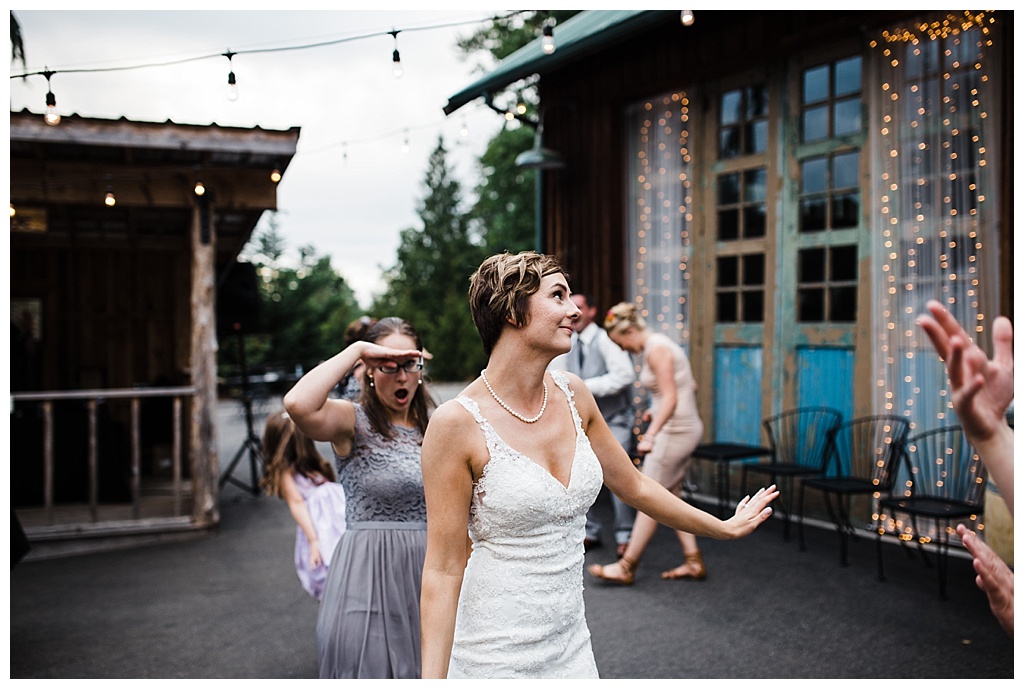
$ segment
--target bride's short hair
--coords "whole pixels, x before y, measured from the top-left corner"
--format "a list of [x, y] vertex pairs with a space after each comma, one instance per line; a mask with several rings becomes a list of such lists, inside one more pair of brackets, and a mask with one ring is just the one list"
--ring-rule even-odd
[[539, 290], [542, 277], [559, 272], [569, 278], [556, 259], [552, 256], [531, 251], [525, 251], [514, 255], [507, 252], [487, 257], [470, 278], [469, 298], [472, 318], [483, 343], [485, 353], [489, 356], [505, 325], [510, 321], [518, 325], [524, 325], [526, 321], [528, 298]]

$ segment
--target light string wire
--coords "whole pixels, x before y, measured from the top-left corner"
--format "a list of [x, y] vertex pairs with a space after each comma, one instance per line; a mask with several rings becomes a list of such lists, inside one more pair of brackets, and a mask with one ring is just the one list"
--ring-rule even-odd
[[75, 68], [56, 70], [47, 69], [11, 75], [11, 79], [39, 76], [54, 76], [60, 74], [114, 72], [180, 65], [205, 60], [222, 58], [229, 54], [232, 56], [269, 53], [318, 48], [382, 36], [392, 36], [398, 33], [433, 30], [481, 23], [487, 21], [497, 21], [511, 18], [524, 12], [524, 9], [483, 19], [468, 20], [403, 29], [396, 29], [369, 33], [337, 39], [297, 45], [260, 48], [221, 52], [167, 61], [109, 67], [87, 68]]

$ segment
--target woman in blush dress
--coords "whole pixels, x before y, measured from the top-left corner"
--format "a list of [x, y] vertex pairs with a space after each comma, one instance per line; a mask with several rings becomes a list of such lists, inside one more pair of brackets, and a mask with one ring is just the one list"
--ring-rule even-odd
[[570, 350], [573, 322], [581, 313], [570, 297], [567, 276], [553, 257], [532, 252], [495, 255], [485, 260], [470, 279], [470, 309], [488, 358], [487, 368], [455, 398], [436, 409], [424, 438], [422, 461], [428, 520], [428, 540], [421, 600], [423, 678], [593, 678], [599, 676], [584, 611], [583, 586], [585, 516], [604, 482], [621, 500], [675, 528], [726, 540], [748, 535], [771, 515], [770, 502], [778, 495], [772, 486], [739, 503], [735, 515], [725, 522], [686, 503], [638, 471], [605, 422], [594, 398], [578, 375], [546, 369], [553, 358]]
[[[639, 379], [642, 386], [651, 393], [652, 405], [643, 415], [649, 426], [637, 448], [638, 452], [646, 455], [641, 471], [677, 495], [692, 461], [692, 453], [702, 438], [704, 426], [697, 410], [696, 385], [687, 356], [681, 347], [664, 334], [652, 332], [639, 314], [635, 305], [628, 302], [621, 302], [608, 311], [604, 324], [610, 338], [623, 349], [642, 356], [642, 366]], [[636, 566], [658, 527], [658, 521], [645, 514], [638, 514], [628, 545], [618, 562], [608, 565], [592, 565], [588, 571], [600, 580], [629, 586], [634, 582]], [[663, 579], [683, 579], [704, 580], [707, 573], [695, 534], [683, 530], [675, 530], [683, 550], [684, 564], [660, 574]]]
[[[364, 337], [305, 374], [284, 397], [285, 407], [297, 426], [315, 440], [330, 442], [334, 452], [339, 479], [345, 491], [347, 528], [338, 543], [326, 581], [318, 615], [317, 640], [321, 678], [410, 679], [420, 676], [419, 597], [426, 542], [426, 515], [420, 462], [421, 444], [432, 402], [422, 378], [423, 348], [416, 331], [403, 319], [388, 317], [373, 324]], [[361, 394], [356, 402], [328, 397], [339, 381], [360, 359], [364, 364]]]

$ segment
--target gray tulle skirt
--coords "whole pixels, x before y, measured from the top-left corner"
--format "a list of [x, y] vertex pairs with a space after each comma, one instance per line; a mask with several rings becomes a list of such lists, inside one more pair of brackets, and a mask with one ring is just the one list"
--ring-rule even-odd
[[364, 522], [350, 524], [336, 547], [320, 604], [317, 627], [320, 678], [405, 679], [420, 677], [420, 626], [419, 603], [422, 571], [426, 548], [426, 524]]

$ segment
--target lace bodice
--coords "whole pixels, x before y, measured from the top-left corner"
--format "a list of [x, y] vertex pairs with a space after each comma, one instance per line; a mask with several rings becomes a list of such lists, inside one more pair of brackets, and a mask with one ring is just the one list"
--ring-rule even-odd
[[346, 519], [348, 523], [371, 521], [399, 521], [426, 522], [426, 512], [421, 469], [421, 449], [422, 435], [417, 428], [395, 427], [395, 437], [389, 440], [374, 431], [362, 406], [354, 403], [356, 415], [355, 435], [351, 451], [346, 457], [335, 456], [337, 472], [346, 496]]
[[597, 677], [584, 611], [583, 581], [585, 514], [598, 495], [603, 479], [601, 467], [584, 432], [564, 373], [551, 372], [570, 407], [575, 428], [576, 441], [569, 482], [565, 487], [541, 466], [509, 446], [480, 413], [477, 403], [466, 396], [456, 398], [473, 415], [484, 434], [490, 457], [473, 489], [469, 526], [473, 547], [461, 590], [449, 677]]

